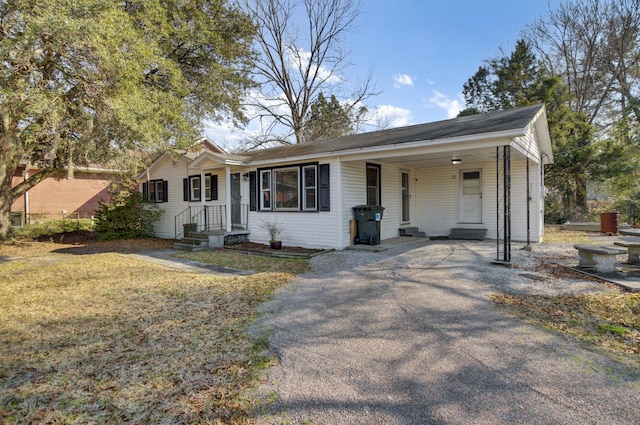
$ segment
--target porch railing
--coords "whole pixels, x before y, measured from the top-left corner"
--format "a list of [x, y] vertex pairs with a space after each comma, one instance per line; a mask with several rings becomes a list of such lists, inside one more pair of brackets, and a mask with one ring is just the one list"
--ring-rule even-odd
[[[226, 230], [227, 222], [226, 205], [218, 205], [216, 206], [191, 206], [187, 208], [174, 217], [174, 224], [175, 238], [179, 239], [184, 236], [186, 232], [203, 232], [219, 230]], [[232, 215], [232, 228], [237, 229], [247, 229], [248, 217], [248, 205], [232, 205], [231, 211]]]

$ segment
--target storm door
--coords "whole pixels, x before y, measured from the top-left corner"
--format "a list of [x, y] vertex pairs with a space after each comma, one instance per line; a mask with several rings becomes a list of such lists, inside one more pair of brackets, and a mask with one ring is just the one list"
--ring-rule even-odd
[[461, 170], [460, 188], [459, 191], [460, 195], [459, 204], [459, 223], [482, 223], [482, 182], [480, 170]]
[[231, 180], [230, 181], [231, 208], [231, 219], [232, 227], [238, 228], [242, 226], [241, 205], [240, 175], [239, 173], [234, 173], [230, 175]]

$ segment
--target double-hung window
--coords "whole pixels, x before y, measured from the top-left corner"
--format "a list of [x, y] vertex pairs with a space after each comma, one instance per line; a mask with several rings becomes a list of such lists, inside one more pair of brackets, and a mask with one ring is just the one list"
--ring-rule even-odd
[[164, 202], [168, 202], [168, 182], [165, 180], [151, 180], [151, 181], [143, 183], [143, 195], [145, 199], [157, 203]]
[[380, 165], [372, 164], [367, 164], [366, 167], [367, 205], [381, 205], [381, 195], [380, 172], [381, 168]]
[[260, 174], [261, 181], [260, 202], [260, 210], [269, 210], [272, 208], [271, 199], [271, 170], [263, 170]]
[[302, 190], [303, 196], [303, 210], [308, 211], [315, 211], [317, 208], [316, 196], [317, 192], [317, 165], [310, 165], [302, 167], [303, 173], [303, 186]]
[[270, 169], [265, 169], [249, 173], [250, 187], [250, 210], [293, 211], [330, 211], [329, 170], [329, 164], [302, 164]]
[[199, 176], [191, 176], [190, 178], [189, 176], [190, 189], [190, 193], [189, 200], [193, 201], [197, 201], [201, 200], [201, 177]]
[[202, 196], [204, 196], [204, 200], [207, 201], [218, 200], [218, 176], [214, 174], [205, 174], [204, 179], [199, 175], [190, 176], [187, 178], [183, 179], [183, 200], [189, 202], [202, 200]]

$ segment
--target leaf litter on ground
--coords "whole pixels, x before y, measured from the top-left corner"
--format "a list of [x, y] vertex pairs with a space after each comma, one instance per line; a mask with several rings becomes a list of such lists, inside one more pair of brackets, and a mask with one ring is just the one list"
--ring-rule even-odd
[[294, 274], [267, 271], [245, 277], [224, 278], [178, 271], [120, 256], [121, 250], [110, 244], [106, 253], [66, 256], [55, 261], [38, 261], [40, 254], [58, 250], [62, 245], [48, 242], [29, 242], [29, 249], [13, 261], [0, 263], [0, 281], [5, 282], [0, 300], [0, 423], [246, 423], [252, 406], [259, 402], [243, 396], [244, 390], [255, 382], [257, 372], [272, 360], [266, 355], [267, 338], [247, 335], [246, 328], [256, 316], [256, 308], [273, 290], [293, 279]]

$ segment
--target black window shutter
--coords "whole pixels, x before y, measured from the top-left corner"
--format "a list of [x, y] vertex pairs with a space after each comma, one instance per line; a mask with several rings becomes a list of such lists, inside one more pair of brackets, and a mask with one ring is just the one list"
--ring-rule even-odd
[[145, 200], [149, 200], [149, 183], [147, 182], [143, 182], [142, 187], [142, 191], [143, 199]]
[[330, 187], [329, 168], [329, 164], [320, 164], [319, 167], [319, 203], [318, 201], [320, 211], [330, 211]]
[[189, 201], [189, 197], [190, 193], [189, 188], [189, 180], [190, 179], [186, 178], [184, 179], [183, 180], [183, 201]]
[[211, 196], [211, 200], [218, 200], [218, 175], [211, 175], [210, 178]]
[[162, 182], [163, 186], [163, 202], [168, 202], [168, 181], [165, 180]]
[[250, 211], [257, 211], [257, 172], [253, 171], [254, 172], [249, 172], [249, 197]]

